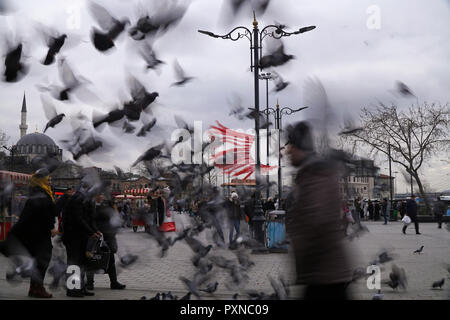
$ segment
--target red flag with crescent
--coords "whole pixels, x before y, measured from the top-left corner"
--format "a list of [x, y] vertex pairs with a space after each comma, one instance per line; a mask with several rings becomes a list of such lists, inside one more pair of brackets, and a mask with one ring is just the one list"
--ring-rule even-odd
[[[224, 173], [237, 177], [245, 174], [244, 181], [255, 172], [255, 160], [251, 155], [251, 148], [255, 141], [255, 136], [251, 134], [236, 131], [228, 128], [217, 121], [216, 120], [217, 126], [211, 126], [209, 132], [211, 136], [218, 137], [225, 145], [225, 149], [217, 152], [211, 157], [214, 162], [214, 166], [223, 170]], [[273, 166], [260, 164], [261, 174], [265, 174], [273, 169], [277, 168], [277, 166]]]

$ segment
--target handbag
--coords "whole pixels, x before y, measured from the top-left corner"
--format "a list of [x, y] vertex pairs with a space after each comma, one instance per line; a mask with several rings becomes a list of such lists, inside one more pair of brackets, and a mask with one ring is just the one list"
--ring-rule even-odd
[[88, 241], [86, 252], [87, 264], [87, 270], [92, 271], [100, 270], [102, 269], [106, 272], [108, 268], [109, 264], [110, 254], [111, 250], [110, 249], [104, 240], [103, 237], [99, 238], [94, 238], [90, 237]]
[[409, 225], [411, 222], [411, 218], [409, 216], [405, 215], [402, 219], [402, 221], [405, 225]]

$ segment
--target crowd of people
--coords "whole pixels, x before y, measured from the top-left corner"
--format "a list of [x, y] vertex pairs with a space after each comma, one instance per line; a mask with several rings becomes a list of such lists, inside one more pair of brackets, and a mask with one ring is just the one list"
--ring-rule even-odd
[[[69, 190], [62, 196], [56, 199], [52, 190], [50, 172], [46, 169], [39, 169], [32, 176], [30, 182], [30, 193], [19, 218], [10, 231], [0, 251], [8, 257], [31, 256], [35, 264], [30, 276], [29, 297], [51, 298], [52, 294], [44, 288], [44, 279], [53, 254], [52, 238], [57, 237], [64, 246], [68, 266], [73, 265], [80, 267], [80, 286], [76, 288], [66, 287], [68, 297], [93, 296], [95, 269], [90, 265], [89, 247], [98, 242], [105, 243], [109, 251], [108, 263], [105, 271], [109, 277], [111, 290], [121, 290], [127, 287], [118, 281], [114, 255], [119, 251], [116, 236], [119, 229], [130, 227], [132, 219], [144, 220], [146, 226], [155, 225], [161, 228], [171, 205], [178, 213], [185, 213], [214, 227], [220, 239], [225, 246], [224, 226], [229, 227], [228, 240], [230, 250], [242, 232], [242, 223], [248, 225], [248, 232], [252, 235], [252, 221], [255, 215], [256, 194], [241, 198], [236, 190], [232, 190], [218, 209], [211, 206], [218, 197], [223, 197], [220, 193], [189, 199], [169, 201], [170, 191], [169, 187], [153, 189], [141, 206], [135, 208], [129, 200], [116, 200], [102, 191], [92, 195], [89, 181], [83, 178], [76, 190]], [[349, 299], [347, 287], [353, 276], [353, 263], [344, 241], [348, 224], [360, 224], [361, 220], [379, 221], [382, 215], [386, 225], [390, 211], [388, 200], [365, 202], [358, 198], [351, 201], [341, 201], [338, 182], [340, 173], [339, 163], [316, 154], [308, 123], [301, 122], [289, 129], [287, 152], [292, 165], [298, 169], [292, 190], [286, 200], [268, 198], [261, 203], [265, 214], [274, 210], [286, 210], [286, 230], [291, 243], [296, 265], [296, 284], [305, 285], [304, 299]], [[413, 194], [409, 200], [398, 203], [393, 209], [400, 213], [401, 218], [408, 217], [414, 222], [416, 234], [420, 234], [417, 216], [418, 212], [417, 203]], [[439, 200], [433, 209], [438, 221], [438, 228], [442, 227], [442, 218], [448, 206]], [[405, 233], [409, 224], [404, 224], [401, 232]], [[327, 194], [327, 201], [323, 201], [323, 194]], [[224, 225], [223, 212], [227, 221]]]

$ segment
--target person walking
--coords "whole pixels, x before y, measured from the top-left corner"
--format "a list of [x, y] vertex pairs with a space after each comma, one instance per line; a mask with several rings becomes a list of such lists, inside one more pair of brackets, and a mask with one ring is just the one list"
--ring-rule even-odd
[[94, 296], [94, 293], [87, 290], [85, 286], [85, 279], [87, 259], [86, 252], [89, 237], [99, 239], [102, 235], [95, 224], [94, 217], [94, 206], [91, 199], [88, 196], [88, 191], [91, 186], [84, 177], [76, 191], [69, 200], [62, 215], [64, 232], [62, 238], [64, 244], [67, 252], [67, 265], [77, 265], [80, 269], [80, 287], [73, 289], [67, 288], [66, 296], [75, 297]]
[[374, 210], [374, 221], [378, 221], [380, 219], [380, 215], [381, 207], [378, 200], [375, 201]]
[[229, 215], [230, 230], [229, 235], [229, 244], [231, 245], [233, 241], [233, 234], [235, 229], [236, 231], [236, 240], [238, 236], [239, 238], [240, 233], [240, 229], [241, 211], [241, 207], [238, 195], [235, 191], [231, 194], [231, 198], [229, 201], [229, 211], [228, 209]]
[[[415, 200], [415, 194], [411, 195], [411, 199], [408, 200], [406, 204], [406, 215], [410, 217], [411, 221], [414, 222], [416, 234], [420, 235], [421, 234], [419, 231], [419, 226], [417, 218], [418, 208], [417, 203]], [[409, 225], [404, 225], [402, 231], [405, 235], [406, 234], [406, 230], [408, 226]]]
[[382, 212], [384, 219], [384, 225], [388, 224], [387, 223], [387, 217], [388, 203], [387, 198], [385, 198], [383, 199], [382, 208]]
[[401, 219], [403, 219], [404, 215], [405, 217], [406, 211], [406, 201], [403, 200], [400, 205], [400, 211]]
[[306, 122], [300, 122], [288, 129], [288, 144], [287, 151], [291, 164], [298, 168], [293, 187], [289, 195], [286, 217], [286, 229], [292, 245], [295, 258], [296, 274], [296, 284], [305, 285], [304, 300], [345, 300], [349, 298], [347, 287], [352, 278], [353, 268], [346, 244], [345, 236], [342, 231], [341, 204], [339, 188], [339, 166], [333, 161], [323, 159], [315, 153], [311, 129]]
[[442, 218], [444, 214], [445, 214], [447, 210], [447, 206], [445, 202], [441, 200], [441, 196], [438, 196], [433, 208], [433, 212], [436, 218], [438, 224], [438, 228], [441, 229], [442, 227]]
[[44, 278], [52, 256], [52, 245], [51, 238], [55, 237], [57, 233], [55, 226], [57, 211], [54, 196], [51, 187], [51, 180], [49, 171], [44, 168], [36, 171], [30, 178], [30, 184], [29, 197], [26, 201], [17, 223], [11, 229], [6, 239], [7, 257], [14, 256], [25, 256], [34, 259], [34, 265], [31, 271], [30, 284], [28, 296], [36, 298], [52, 298], [52, 294], [46, 291], [44, 284]]
[[369, 199], [368, 204], [369, 220], [373, 220], [374, 218], [374, 206], [372, 201], [370, 200]]
[[[117, 279], [117, 273], [115, 263], [115, 253], [117, 253], [118, 247], [116, 236], [118, 225], [113, 225], [114, 217], [117, 213], [113, 209], [112, 205], [109, 201], [105, 201], [103, 193], [96, 197], [94, 220], [95, 218], [95, 223], [99, 231], [103, 234], [103, 238], [110, 250], [108, 266], [107, 270], [105, 270], [109, 277], [110, 281], [110, 289], [117, 290], [125, 289], [126, 285], [120, 283]], [[87, 271], [87, 277], [86, 290], [94, 290], [94, 278], [95, 270]]]

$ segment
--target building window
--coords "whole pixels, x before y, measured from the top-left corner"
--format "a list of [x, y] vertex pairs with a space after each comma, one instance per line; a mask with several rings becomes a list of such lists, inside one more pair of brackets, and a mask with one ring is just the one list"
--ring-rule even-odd
[[367, 187], [364, 187], [364, 190], [367, 190]]

